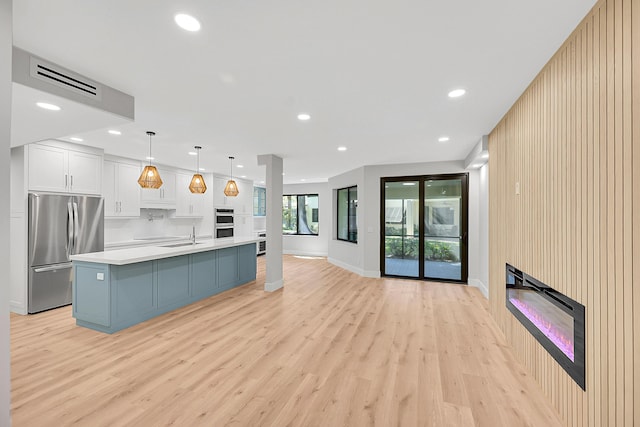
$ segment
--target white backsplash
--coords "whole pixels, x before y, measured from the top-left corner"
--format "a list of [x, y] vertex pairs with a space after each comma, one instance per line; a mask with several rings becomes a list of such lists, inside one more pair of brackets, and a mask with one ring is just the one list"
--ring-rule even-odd
[[213, 214], [211, 213], [202, 218], [172, 218], [169, 216], [172, 211], [159, 209], [141, 209], [141, 218], [129, 219], [109, 218], [105, 219], [105, 229], [104, 236], [105, 244], [120, 242], [125, 242], [133, 239], [154, 237], [171, 236], [188, 237], [195, 224], [197, 236], [213, 236]]

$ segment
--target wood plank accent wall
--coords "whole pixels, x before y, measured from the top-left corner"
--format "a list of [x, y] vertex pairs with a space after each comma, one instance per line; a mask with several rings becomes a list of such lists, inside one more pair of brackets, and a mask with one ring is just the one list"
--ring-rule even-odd
[[[640, 0], [601, 0], [594, 7], [489, 136], [490, 167], [490, 305], [492, 314], [519, 358], [533, 374], [568, 426], [640, 426]], [[580, 302], [586, 306], [586, 391], [582, 391], [574, 382], [505, 308], [505, 262], [512, 264]], [[515, 187], [518, 181], [522, 192], [516, 196]]]

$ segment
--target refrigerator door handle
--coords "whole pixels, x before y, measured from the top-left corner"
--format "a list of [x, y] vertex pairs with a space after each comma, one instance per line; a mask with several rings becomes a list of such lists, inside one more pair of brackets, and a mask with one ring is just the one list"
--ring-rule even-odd
[[72, 205], [70, 201], [67, 205], [68, 208], [67, 227], [68, 238], [67, 243], [67, 255], [73, 254], [73, 245], [74, 227], [75, 223], [73, 219]]
[[56, 264], [44, 267], [36, 268], [33, 271], [37, 273], [60, 270], [73, 267], [72, 266], [72, 264], [73, 263], [70, 262], [66, 263]]
[[77, 245], [78, 233], [79, 224], [78, 213], [78, 206], [76, 202], [73, 202], [73, 224], [74, 222], [73, 231], [73, 244], [74, 252], [75, 254], [75, 249]]

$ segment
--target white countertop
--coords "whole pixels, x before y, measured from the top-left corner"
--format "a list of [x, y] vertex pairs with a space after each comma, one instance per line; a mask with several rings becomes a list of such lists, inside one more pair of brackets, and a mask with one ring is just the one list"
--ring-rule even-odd
[[193, 245], [189, 245], [177, 247], [163, 247], [159, 245], [167, 245], [171, 243], [159, 243], [156, 245], [140, 247], [135, 247], [98, 252], [88, 253], [70, 256], [71, 261], [77, 261], [117, 265], [123, 265], [195, 253], [243, 245], [263, 240], [265, 238], [229, 238], [206, 240]]
[[[122, 249], [123, 248], [147, 246], [158, 246], [161, 244], [175, 243], [182, 242], [186, 242], [190, 239], [188, 235], [184, 235], [182, 236], [168, 236], [146, 237], [135, 237], [132, 239], [123, 241], [105, 242], [104, 246], [104, 250]], [[199, 243], [202, 240], [209, 240], [214, 237], [211, 235], [198, 235], [197, 239]]]

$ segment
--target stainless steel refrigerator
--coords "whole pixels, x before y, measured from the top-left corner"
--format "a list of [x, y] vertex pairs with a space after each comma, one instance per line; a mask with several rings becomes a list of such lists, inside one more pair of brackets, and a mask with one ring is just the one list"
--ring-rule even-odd
[[28, 199], [29, 217], [28, 229], [29, 237], [28, 257], [29, 261], [28, 294], [28, 313], [34, 313], [65, 305], [71, 304], [72, 265], [69, 256], [75, 254], [104, 251], [104, 206], [103, 197], [60, 195], [29, 193]]

